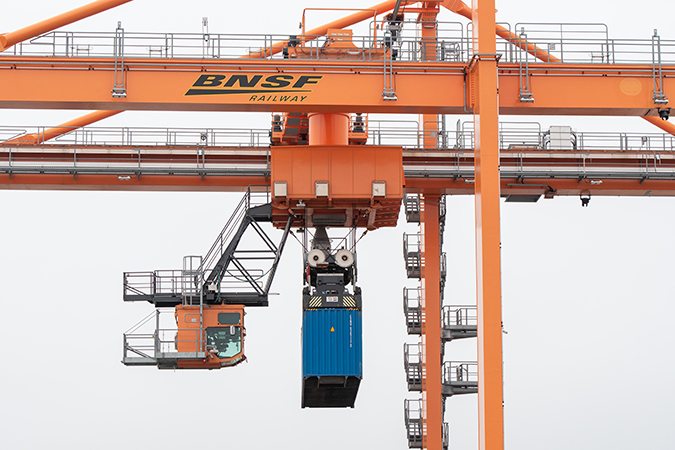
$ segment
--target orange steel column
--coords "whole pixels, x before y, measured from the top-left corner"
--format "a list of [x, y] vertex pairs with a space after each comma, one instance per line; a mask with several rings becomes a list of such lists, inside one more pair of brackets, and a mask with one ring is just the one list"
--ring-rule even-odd
[[500, 190], [498, 128], [498, 93], [495, 30], [495, 0], [473, 0], [473, 45], [475, 56], [478, 60], [472, 78], [477, 94], [474, 101], [475, 157], [476, 179], [475, 184], [477, 284], [478, 349], [478, 374], [479, 450], [502, 450], [504, 446], [503, 425], [503, 386], [502, 363], [500, 238]]
[[[437, 61], [436, 51], [437, 45], [437, 25], [435, 12], [427, 12], [419, 15], [418, 19], [420, 23], [422, 58], [426, 61]], [[433, 149], [437, 148], [438, 130], [438, 115], [434, 114], [422, 114], [423, 144], [425, 149]], [[428, 3], [424, 5], [430, 7]]]
[[424, 193], [423, 198], [424, 206], [422, 210], [422, 242], [423, 246], [422, 287], [424, 314], [425, 318], [422, 327], [423, 362], [425, 366], [425, 376], [423, 380], [423, 397], [425, 408], [426, 433], [423, 447], [430, 450], [442, 450], [443, 401], [442, 392], [441, 331], [440, 262], [439, 208], [440, 194]]
[[341, 113], [308, 113], [309, 131], [309, 145], [348, 145], [349, 121], [349, 115]]

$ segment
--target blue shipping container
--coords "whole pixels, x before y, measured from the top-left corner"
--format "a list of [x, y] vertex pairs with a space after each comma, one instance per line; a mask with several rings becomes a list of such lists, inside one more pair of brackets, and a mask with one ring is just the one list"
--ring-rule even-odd
[[362, 375], [362, 311], [343, 309], [318, 309], [303, 311], [303, 327], [302, 331], [303, 351], [303, 407], [353, 407]]

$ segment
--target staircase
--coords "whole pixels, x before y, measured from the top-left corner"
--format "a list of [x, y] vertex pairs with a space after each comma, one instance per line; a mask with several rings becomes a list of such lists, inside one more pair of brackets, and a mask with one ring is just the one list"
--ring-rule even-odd
[[422, 264], [420, 242], [421, 244], [421, 237], [420, 233], [415, 233], [413, 234], [403, 233], [403, 250], [407, 275], [408, 278], [421, 279], [421, 270]]
[[406, 319], [407, 333], [413, 335], [420, 335], [423, 318], [422, 316], [421, 297], [421, 287], [411, 288], [404, 287], [403, 294], [403, 300], [404, 314]]
[[147, 301], [158, 307], [170, 307], [182, 304], [194, 304], [194, 296], [201, 293], [204, 304], [239, 304], [247, 306], [268, 306], [268, 295], [290, 228], [292, 219], [290, 215], [278, 245], [273, 241], [260, 225], [265, 222], [272, 223], [272, 210], [269, 187], [249, 187], [249, 188], [198, 267], [191, 266], [182, 270], [157, 270], [149, 272], [124, 272], [124, 301]]

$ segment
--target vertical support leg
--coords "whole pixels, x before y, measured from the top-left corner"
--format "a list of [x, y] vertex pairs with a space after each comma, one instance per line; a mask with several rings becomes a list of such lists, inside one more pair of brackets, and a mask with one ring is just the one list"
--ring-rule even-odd
[[422, 325], [422, 340], [424, 352], [423, 359], [426, 374], [423, 380], [423, 398], [425, 402], [426, 439], [423, 443], [424, 448], [431, 450], [442, 450], [442, 440], [443, 410], [441, 360], [441, 315], [440, 292], [440, 256], [439, 223], [439, 206], [440, 196], [436, 194], [424, 194], [422, 199], [423, 205], [421, 216], [422, 223], [423, 247], [422, 286], [424, 315], [425, 319]]
[[501, 303], [500, 232], [500, 187], [498, 133], [498, 103], [495, 30], [495, 0], [473, 0], [472, 11], [474, 49], [478, 49], [476, 70], [473, 74], [473, 81], [478, 90], [474, 113], [476, 182], [475, 187], [476, 221], [478, 344], [479, 381], [478, 386], [479, 450], [504, 450], [503, 429], [503, 385], [502, 360]]
[[[437, 56], [436, 52], [437, 44], [437, 31], [436, 14], [433, 10], [427, 13], [419, 15], [421, 40], [422, 58], [425, 61], [437, 61]], [[424, 149], [436, 149], [438, 146], [438, 116], [435, 114], [422, 114], [423, 143]], [[429, 3], [424, 5], [430, 7]]]

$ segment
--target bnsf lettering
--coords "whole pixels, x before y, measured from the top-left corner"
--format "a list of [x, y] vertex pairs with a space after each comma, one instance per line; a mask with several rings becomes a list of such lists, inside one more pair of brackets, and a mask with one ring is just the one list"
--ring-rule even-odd
[[277, 74], [273, 75], [245, 74], [222, 75], [218, 74], [201, 74], [184, 96], [195, 96], [234, 95], [249, 94], [248, 102], [304, 102], [309, 96], [300, 94], [312, 92], [312, 85], [317, 85], [323, 77], [322, 75], [295, 75]]
[[261, 87], [266, 88], [281, 88], [288, 87], [291, 83], [294, 77], [290, 75], [275, 75], [266, 78], [266, 83], [261, 84]]
[[293, 86], [293, 88], [300, 88], [304, 87], [305, 84], [317, 84], [318, 82], [322, 77], [323, 76], [300, 76], [298, 80]]
[[193, 85], [193, 87], [216, 87], [221, 85], [223, 80], [227, 77], [224, 75], [201, 75]]
[[224, 85], [226, 87], [234, 87], [235, 83], [239, 82], [239, 87], [251, 88], [256, 86], [262, 78], [262, 75], [255, 75], [249, 80], [247, 75], [232, 75]]
[[[212, 75], [202, 74], [194, 83], [191, 87], [210, 87], [208, 88], [220, 87], [227, 88], [227, 87], [254, 88], [260, 84], [260, 87], [270, 89], [285, 88], [291, 85], [295, 79], [295, 76], [289, 75], [272, 75], [265, 78], [262, 84], [259, 83], [263, 79], [263, 75], [231, 75], [228, 80], [227, 75]], [[298, 77], [294, 84], [292, 85], [292, 89], [301, 89], [308, 85], [317, 84], [324, 77], [320, 75], [303, 75]]]

